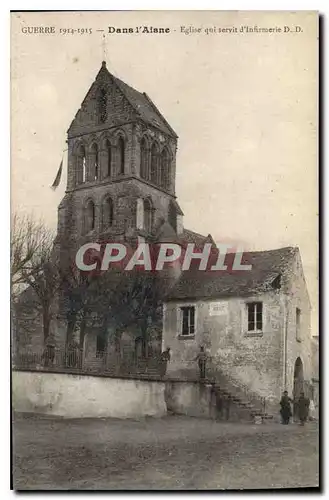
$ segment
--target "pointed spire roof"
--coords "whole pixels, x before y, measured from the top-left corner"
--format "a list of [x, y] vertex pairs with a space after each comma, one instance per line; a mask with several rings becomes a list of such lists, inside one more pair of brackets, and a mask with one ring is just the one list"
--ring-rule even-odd
[[150, 98], [145, 92], [140, 92], [129, 85], [109, 72], [106, 66], [106, 61], [102, 61], [102, 64], [94, 82], [87, 93], [83, 102], [86, 100], [92, 88], [97, 80], [108, 77], [114, 82], [133, 108], [142, 121], [151, 125], [174, 138], [178, 137], [175, 132]]

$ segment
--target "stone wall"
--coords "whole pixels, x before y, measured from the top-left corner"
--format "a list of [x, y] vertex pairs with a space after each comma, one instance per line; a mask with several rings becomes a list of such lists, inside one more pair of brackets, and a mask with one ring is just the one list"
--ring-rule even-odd
[[[129, 178], [120, 180], [122, 182], [106, 181], [96, 186], [85, 186], [74, 191], [59, 208], [59, 218], [62, 222], [62, 226], [59, 227], [59, 234], [60, 238], [70, 237], [69, 241], [72, 251], [77, 249], [85, 238], [83, 227], [83, 218], [84, 208], [88, 200], [93, 200], [95, 207], [95, 229], [87, 235], [87, 241], [97, 241], [99, 235], [102, 231], [102, 205], [106, 196], [110, 196], [113, 202], [114, 208], [114, 218], [112, 226], [106, 232], [109, 240], [116, 239], [126, 231], [127, 235], [132, 234], [136, 230], [137, 224], [137, 200], [147, 198], [152, 201], [153, 209], [153, 226], [155, 230], [160, 227], [164, 220], [168, 220], [169, 205], [171, 198], [152, 186], [141, 182], [137, 182], [136, 179]], [[71, 216], [67, 217], [70, 212]]]
[[[288, 278], [290, 281], [289, 288], [289, 292], [285, 297], [287, 314], [286, 319], [286, 363], [285, 386], [289, 393], [293, 395], [294, 383], [294, 372], [296, 360], [300, 357], [303, 367], [303, 376], [305, 381], [304, 390], [309, 393], [309, 388], [312, 377], [312, 340], [310, 328], [310, 313], [311, 307], [303, 273], [301, 260], [298, 253], [294, 262], [294, 265], [290, 271]], [[296, 308], [300, 309], [300, 323], [299, 332], [297, 333], [297, 324]]]
[[312, 338], [312, 378], [318, 380], [319, 378], [319, 337], [315, 336], [313, 337]]
[[106, 417], [121, 418], [162, 417], [169, 413], [205, 418], [215, 418], [219, 420], [252, 420], [250, 413], [231, 401], [228, 412], [226, 407], [219, 411], [216, 407], [216, 402], [210, 386], [196, 382], [182, 381], [161, 381], [130, 379], [69, 374], [31, 371], [14, 371], [12, 379], [12, 398], [13, 410], [17, 412], [41, 414], [69, 418], [79, 418]]
[[166, 407], [164, 395], [165, 386], [163, 382], [80, 375], [55, 373], [14, 371], [12, 378], [12, 399], [13, 409], [18, 412], [30, 412], [72, 418], [97, 417], [135, 418], [148, 416], [159, 417], [166, 415]]
[[232, 400], [222, 400], [221, 408], [217, 407], [216, 397], [210, 384], [205, 384], [197, 382], [178, 380], [167, 380], [165, 390], [165, 397], [168, 413], [178, 414], [202, 418], [208, 418], [220, 420], [239, 421], [252, 421], [254, 420], [251, 414], [247, 409], [240, 406]]

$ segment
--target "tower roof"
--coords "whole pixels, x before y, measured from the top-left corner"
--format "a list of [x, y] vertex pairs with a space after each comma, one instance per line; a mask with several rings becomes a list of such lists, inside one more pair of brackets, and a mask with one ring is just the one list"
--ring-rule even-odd
[[[92, 90], [99, 80], [103, 80], [109, 79], [114, 83], [130, 104], [134, 111], [140, 119], [146, 123], [155, 127], [170, 136], [177, 138], [178, 136], [169, 124], [148, 95], [144, 92], [140, 92], [109, 72], [106, 66], [106, 62], [102, 61], [101, 67], [97, 75], [95, 80], [88, 91], [84, 99], [82, 104], [86, 101]], [[70, 127], [74, 124], [74, 119]]]
[[177, 138], [177, 134], [175, 132], [169, 124], [165, 119], [156, 106], [150, 98], [145, 92], [141, 93], [118, 78], [112, 75], [111, 75], [114, 80], [126, 97], [135, 110], [140, 116], [142, 120], [152, 125], [166, 133]]

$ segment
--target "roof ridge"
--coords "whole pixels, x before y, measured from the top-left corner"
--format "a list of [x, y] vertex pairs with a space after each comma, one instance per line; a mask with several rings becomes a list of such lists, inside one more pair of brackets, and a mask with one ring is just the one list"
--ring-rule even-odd
[[186, 228], [184, 228], [184, 231], [187, 231], [195, 235], [199, 236], [203, 238], [207, 238], [209, 236], [205, 236], [200, 233], [197, 232]]
[[297, 246], [288, 246], [284, 247], [281, 247], [273, 249], [257, 250], [244, 250], [244, 253], [270, 253], [277, 252], [285, 250], [292, 250], [295, 252], [299, 250], [299, 247]]
[[143, 94], [156, 112], [157, 112], [164, 121], [172, 133], [173, 133], [176, 138], [178, 138], [177, 134], [176, 133], [172, 128], [171, 126], [159, 110], [155, 104], [145, 91]]
[[[143, 92], [140, 91], [128, 84], [124, 81], [121, 79], [110, 73], [113, 78], [118, 82], [119, 86], [122, 84], [135, 92], [139, 93], [142, 97], [143, 96]], [[123, 91], [124, 93], [124, 90]]]

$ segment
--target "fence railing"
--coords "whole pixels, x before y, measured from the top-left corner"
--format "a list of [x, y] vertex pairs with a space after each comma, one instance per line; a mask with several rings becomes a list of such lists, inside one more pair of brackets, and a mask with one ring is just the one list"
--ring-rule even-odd
[[48, 348], [43, 351], [36, 352], [31, 350], [16, 353], [13, 359], [13, 368], [16, 369], [46, 370], [64, 372], [91, 373], [109, 375], [125, 376], [142, 375], [156, 377], [164, 375], [160, 355], [154, 355], [143, 358], [138, 357], [132, 352], [128, 352], [118, 353], [102, 351], [97, 352], [90, 356], [86, 356], [82, 349], [77, 348], [73, 349], [67, 348]]

